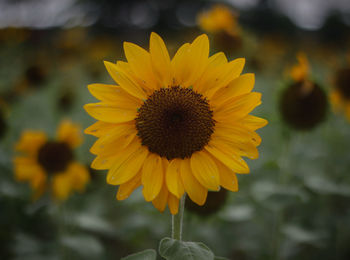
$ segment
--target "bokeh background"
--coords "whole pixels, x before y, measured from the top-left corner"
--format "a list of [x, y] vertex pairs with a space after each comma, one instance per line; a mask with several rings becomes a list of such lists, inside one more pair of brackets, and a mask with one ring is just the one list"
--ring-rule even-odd
[[[211, 43], [211, 54], [222, 50], [230, 59], [246, 57], [245, 72], [253, 72], [256, 76], [255, 90], [262, 93], [262, 103], [252, 114], [268, 119], [269, 124], [259, 131], [262, 141], [259, 160], [249, 161], [252, 174], [239, 176], [239, 192], [214, 194], [207, 206], [199, 210], [189, 204], [185, 213], [184, 240], [204, 242], [218, 255], [235, 260], [260, 259], [350, 259], [350, 120], [342, 113], [337, 113], [330, 99], [336, 84], [337, 71], [350, 66], [350, 0], [229, 0], [225, 1], [163, 0], [0, 0], [0, 259], [116, 259], [147, 248], [156, 248], [161, 238], [170, 235], [170, 212], [160, 213], [142, 198], [142, 193], [138, 189], [127, 201], [115, 201], [116, 187], [105, 184], [105, 171], [90, 170], [91, 180], [84, 192], [72, 194], [66, 201], [58, 203], [47, 194], [33, 201], [30, 185], [15, 180], [13, 170], [14, 146], [24, 129], [41, 130], [53, 137], [60, 120], [67, 118], [85, 128], [94, 122], [83, 109], [84, 104], [95, 101], [86, 88], [90, 83], [114, 83], [104, 68], [103, 61], [125, 60], [122, 45], [124, 41], [133, 42], [147, 49], [150, 32], [155, 31], [163, 37], [172, 56], [183, 43], [191, 41], [205, 31], [198, 23], [198, 15], [213, 8], [219, 2], [231, 11], [240, 32], [233, 38], [216, 31], [207, 32]], [[321, 113], [317, 107], [309, 104], [282, 101], [293, 81], [289, 72], [301, 51], [308, 57], [310, 70], [308, 77], [324, 94], [327, 102], [320, 109], [326, 113], [312, 128], [302, 130], [282, 114], [283, 106], [293, 111], [302, 107], [303, 120], [312, 121], [314, 114]], [[78, 148], [77, 159], [88, 167], [94, 157], [88, 151], [95, 138], [85, 135], [83, 145]], [[344, 83], [350, 92], [350, 75]]]

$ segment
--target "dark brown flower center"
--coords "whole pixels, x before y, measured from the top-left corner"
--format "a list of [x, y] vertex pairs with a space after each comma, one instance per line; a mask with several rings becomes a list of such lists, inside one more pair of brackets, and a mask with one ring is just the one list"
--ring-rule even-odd
[[347, 99], [350, 99], [350, 68], [339, 69], [336, 75], [336, 87], [340, 92], [343, 97]]
[[153, 92], [143, 104], [140, 108], [136, 120], [136, 128], [143, 145], [147, 146], [149, 151], [157, 154], [170, 160], [176, 158], [189, 158], [194, 152], [202, 150], [204, 146], [208, 143], [214, 130], [215, 121], [213, 119], [213, 113], [210, 109], [208, 102], [202, 95], [189, 88], [182, 88], [178, 86], [162, 88]]
[[26, 79], [28, 80], [29, 84], [31, 84], [32, 87], [37, 87], [43, 83], [44, 83], [46, 78], [46, 74], [43, 68], [38, 65], [33, 65], [29, 67], [28, 67], [26, 71], [25, 72]]
[[38, 161], [41, 166], [49, 173], [53, 173], [60, 172], [66, 170], [67, 166], [74, 158], [73, 153], [69, 145], [63, 142], [59, 142], [49, 141], [42, 146], [39, 150], [38, 155]]
[[300, 81], [290, 84], [283, 92], [280, 101], [280, 108], [282, 117], [286, 123], [296, 129], [303, 130], [311, 130], [325, 119], [327, 113], [328, 103], [326, 95], [322, 88], [317, 84], [313, 82], [309, 81]]

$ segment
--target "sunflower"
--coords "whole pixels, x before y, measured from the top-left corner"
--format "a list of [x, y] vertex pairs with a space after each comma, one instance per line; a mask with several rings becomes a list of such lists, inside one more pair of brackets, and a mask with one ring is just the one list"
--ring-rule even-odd
[[237, 36], [239, 35], [240, 31], [238, 24], [236, 15], [229, 8], [221, 4], [217, 4], [213, 6], [208, 10], [200, 13], [197, 18], [199, 26], [205, 31], [212, 33], [217, 33], [223, 31], [230, 35]]
[[51, 190], [53, 197], [58, 200], [66, 200], [73, 191], [83, 191], [90, 178], [88, 170], [82, 165], [74, 160], [74, 153], [73, 149], [80, 145], [82, 140], [79, 127], [68, 120], [63, 120], [58, 128], [55, 140], [49, 140], [44, 132], [36, 131], [24, 131], [20, 139], [14, 149], [23, 154], [14, 158], [14, 171], [16, 180], [25, 182], [29, 182], [34, 192], [35, 199], [41, 196], [48, 187]]
[[237, 14], [233, 12], [230, 8], [221, 4], [217, 4], [212, 6], [209, 10], [199, 13], [197, 19], [197, 23], [202, 30], [213, 35], [214, 39], [214, 43], [219, 49], [223, 48], [228, 51], [235, 49], [240, 48], [242, 44], [241, 32], [241, 28], [238, 24], [237, 18]]
[[350, 121], [350, 65], [349, 67], [345, 67], [341, 69], [337, 70], [336, 75], [335, 73], [333, 88], [330, 95], [330, 100], [332, 104], [333, 108], [336, 112], [340, 112], [341, 111], [345, 113], [346, 118]]
[[322, 122], [326, 118], [328, 106], [327, 98], [325, 92], [318, 83], [311, 79], [310, 74], [310, 68], [308, 60], [304, 53], [299, 53], [297, 56], [298, 63], [291, 68], [289, 73], [292, 81], [287, 84], [281, 95], [279, 107], [280, 105], [281, 118], [291, 127], [298, 130], [311, 130]]
[[192, 201], [202, 206], [205, 202], [208, 190], [217, 191], [222, 187], [232, 191], [238, 190], [236, 173], [245, 174], [249, 172], [249, 167], [241, 157], [245, 156], [254, 159], [258, 158], [258, 151], [256, 147], [260, 144], [261, 139], [255, 130], [267, 124], [266, 120], [248, 114], [261, 103], [261, 93], [251, 92], [254, 85], [254, 74], [240, 75], [243, 69], [245, 60], [241, 58], [228, 62], [225, 55], [221, 52], [209, 57], [209, 41], [207, 36], [203, 34], [190, 43], [182, 45], [171, 60], [163, 40], [155, 33], [151, 33], [149, 52], [134, 44], [125, 42], [124, 47], [127, 62], [119, 61], [115, 64], [110, 62], [105, 62], [106, 69], [118, 85], [93, 84], [88, 86], [89, 91], [101, 102], [84, 105], [85, 110], [98, 121], [86, 129], [85, 133], [99, 137], [90, 150], [96, 157], [92, 163], [92, 169], [108, 169], [107, 184], [120, 185], [116, 196], [118, 200], [126, 199], [138, 186], [143, 186], [143, 195], [146, 201], [151, 201], [159, 211], [163, 211], [167, 205], [173, 215], [177, 214], [180, 198], [186, 193]]

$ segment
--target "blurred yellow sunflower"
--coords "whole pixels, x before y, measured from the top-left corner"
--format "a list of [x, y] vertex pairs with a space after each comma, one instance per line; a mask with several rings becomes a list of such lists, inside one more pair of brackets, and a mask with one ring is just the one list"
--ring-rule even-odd
[[240, 29], [238, 25], [237, 19], [237, 15], [234, 14], [231, 9], [224, 5], [220, 4], [216, 4], [206, 11], [200, 13], [197, 18], [197, 22], [201, 29], [209, 33], [215, 33], [224, 32], [232, 36], [238, 36], [240, 33]]
[[242, 32], [237, 20], [238, 14], [231, 9], [227, 6], [222, 4], [215, 4], [209, 9], [205, 11], [199, 13], [197, 17], [197, 23], [202, 30], [206, 32], [211, 34], [213, 39], [213, 46], [217, 49], [223, 50], [226, 52], [230, 53], [241, 48], [243, 44]]
[[49, 140], [45, 133], [40, 131], [24, 131], [18, 142], [15, 146], [15, 150], [22, 154], [14, 158], [14, 171], [16, 180], [23, 182], [29, 182], [34, 192], [34, 198], [40, 197], [46, 189], [50, 189], [54, 198], [58, 200], [66, 200], [73, 191], [83, 191], [90, 178], [89, 173], [86, 167], [75, 161], [73, 149], [80, 145], [82, 140], [80, 127], [67, 120], [63, 120], [58, 128], [55, 140]]
[[330, 95], [330, 99], [332, 106], [336, 113], [337, 112], [343, 112], [348, 120], [350, 121], [350, 67], [345, 67], [343, 68], [338, 70], [335, 75], [334, 79], [333, 88]]
[[305, 131], [313, 129], [326, 119], [328, 107], [328, 103], [326, 94], [322, 87], [315, 81], [311, 79], [309, 62], [305, 53], [299, 52], [296, 57], [298, 62], [290, 68], [286, 69], [286, 72], [292, 80], [288, 83], [281, 94], [280, 101], [280, 110], [282, 118], [289, 126], [295, 129]]
[[90, 93], [102, 102], [84, 105], [85, 110], [98, 121], [85, 130], [85, 133], [93, 135], [99, 138], [89, 151], [98, 156], [92, 163], [92, 169], [108, 169], [107, 184], [120, 185], [117, 194], [117, 200], [124, 200], [138, 187], [143, 185], [143, 194], [146, 201], [151, 201], [159, 211], [163, 211], [167, 204], [172, 214], [177, 214], [180, 199], [186, 192], [190, 199], [199, 205], [204, 205], [208, 190], [219, 190], [220, 186], [232, 191], [238, 190], [236, 173], [249, 173], [249, 167], [241, 157], [246, 156], [253, 159], [258, 158], [257, 146], [261, 143], [261, 139], [255, 130], [267, 124], [266, 120], [248, 114], [261, 103], [261, 93], [251, 92], [254, 85], [254, 74], [240, 75], [243, 69], [245, 60], [241, 58], [228, 62], [225, 55], [221, 52], [209, 57], [209, 41], [207, 36], [203, 34], [190, 43], [182, 45], [171, 60], [163, 40], [156, 33], [152, 33], [150, 39], [150, 52], [132, 43], [124, 42], [124, 49], [127, 62], [119, 61], [115, 64], [110, 62], [104, 62], [108, 72], [118, 85], [94, 84], [88, 86]]

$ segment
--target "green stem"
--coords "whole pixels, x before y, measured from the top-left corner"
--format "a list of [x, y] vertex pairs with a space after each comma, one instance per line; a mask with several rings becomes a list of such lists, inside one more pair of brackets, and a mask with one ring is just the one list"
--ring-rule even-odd
[[174, 215], [172, 215], [172, 238], [181, 241], [182, 239], [182, 230], [183, 220], [185, 201], [185, 194], [180, 200], [178, 214]]

